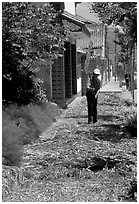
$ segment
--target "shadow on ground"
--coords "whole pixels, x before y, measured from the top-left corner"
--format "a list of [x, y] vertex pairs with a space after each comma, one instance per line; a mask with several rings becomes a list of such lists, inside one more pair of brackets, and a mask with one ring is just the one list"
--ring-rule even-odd
[[[98, 121], [99, 119], [102, 120], [107, 121], [111, 121], [115, 119], [119, 119], [119, 116], [113, 115], [98, 115]], [[79, 119], [84, 118], [88, 118], [88, 115], [72, 115], [70, 116], [71, 115], [64, 117], [66, 118], [72, 118]]]
[[106, 121], [111, 121], [115, 119], [119, 119], [119, 117], [114, 115], [98, 115], [98, 119], [100, 119]]
[[[120, 117], [113, 115], [98, 115], [98, 119], [100, 119], [106, 121], [112, 121], [113, 119], [117, 119]], [[74, 115], [70, 116], [66, 116], [65, 118], [76, 118], [74, 119], [78, 118], [76, 119], [84, 118], [88, 118], [88, 115]]]
[[97, 140], [109, 141], [113, 143], [119, 143], [121, 140], [126, 138], [131, 139], [134, 137], [130, 135], [122, 126], [115, 124], [111, 124], [95, 125], [94, 127], [92, 123], [92, 126], [86, 131], [82, 130], [84, 129], [78, 130], [74, 133], [77, 134], [79, 134], [86, 137], [87, 138], [92, 140], [96, 140], [99, 141]]
[[67, 116], [64, 118], [76, 118], [74, 119], [78, 118], [76, 119], [81, 118], [87, 118], [89, 116], [85, 115], [73, 115], [71, 116]]

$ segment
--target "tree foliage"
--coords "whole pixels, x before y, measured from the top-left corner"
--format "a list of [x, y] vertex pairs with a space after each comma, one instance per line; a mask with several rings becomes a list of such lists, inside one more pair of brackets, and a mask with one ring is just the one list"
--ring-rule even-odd
[[117, 30], [115, 29], [116, 34], [117, 33], [118, 41], [119, 42], [115, 41], [114, 42], [120, 45], [121, 47], [121, 51], [119, 55], [119, 57], [120, 61], [124, 61], [127, 62], [129, 57], [129, 55], [131, 55], [133, 47], [137, 42], [137, 2], [99, 2], [96, 3], [92, 3], [92, 8], [91, 8], [98, 16], [102, 22], [107, 24], [108, 25], [112, 25], [117, 26], [118, 24], [119, 28]]
[[129, 36], [135, 43], [137, 39], [137, 2], [102, 2], [104, 3], [98, 2], [100, 3], [92, 3], [92, 9], [96, 14], [97, 12], [98, 16], [102, 22], [107, 24], [109, 25], [113, 24], [117, 25], [118, 24], [124, 27], [124, 30], [127, 36]]
[[27, 104], [33, 101], [45, 100], [46, 96], [41, 88], [42, 79], [36, 79], [35, 74], [36, 70], [32, 67], [33, 61], [44, 60], [48, 62], [57, 58], [59, 54], [61, 49], [64, 49], [65, 32], [68, 30], [64, 30], [64, 26], [60, 25], [57, 21], [58, 16], [55, 10], [47, 2], [44, 6], [37, 8], [32, 3], [26, 2], [3, 2], [2, 7], [2, 75], [3, 85], [2, 89], [3, 93], [3, 102], [8, 103]]

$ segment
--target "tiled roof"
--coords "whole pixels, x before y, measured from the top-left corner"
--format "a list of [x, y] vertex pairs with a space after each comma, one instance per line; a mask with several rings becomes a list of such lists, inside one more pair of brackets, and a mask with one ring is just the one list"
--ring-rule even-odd
[[78, 15], [75, 16], [78, 18], [82, 21], [87, 24], [94, 25], [94, 26], [99, 24], [97, 23], [92, 21]]
[[83, 18], [80, 17], [72, 14], [66, 11], [65, 11], [61, 14], [62, 16], [62, 18], [67, 20], [75, 24], [76, 25], [80, 26], [82, 29], [82, 30], [86, 35], [91, 37], [91, 33], [90, 32], [86, 26], [85, 21], [84, 23]]
[[87, 24], [98, 25], [98, 24], [92, 21], [78, 15], [74, 15], [66, 11], [64, 11], [62, 15], [65, 16], [66, 16], [76, 21], [78, 21], [84, 24]]
[[85, 24], [81, 19], [74, 15], [66, 11], [65, 10], [62, 14], [62, 17], [66, 19], [71, 21], [71, 22], [75, 23], [80, 26], [81, 26]]
[[[74, 15], [66, 11], [65, 10], [62, 14], [62, 18], [67, 20], [71, 22], [80, 27], [81, 27], [82, 32], [86, 34], [91, 39], [93, 43], [93, 47], [91, 48], [95, 49], [102, 48], [103, 44], [104, 26], [102, 23], [99, 23], [99, 24], [92, 21], [86, 19], [80, 16], [76, 15]], [[88, 39], [84, 39], [85, 45], [89, 46], [88, 45], [88, 41], [89, 42], [91, 41]], [[73, 33], [77, 33], [75, 32], [77, 31], [73, 32]], [[84, 46], [83, 44], [81, 47]], [[81, 40], [80, 44], [82, 42]]]

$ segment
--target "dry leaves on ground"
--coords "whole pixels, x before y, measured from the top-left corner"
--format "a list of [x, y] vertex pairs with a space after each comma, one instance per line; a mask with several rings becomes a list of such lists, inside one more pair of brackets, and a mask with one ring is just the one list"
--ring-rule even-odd
[[29, 202], [33, 201], [44, 202], [65, 202], [69, 201], [80, 202], [93, 202], [97, 201], [101, 202], [124, 201], [136, 200], [135, 191], [127, 195], [132, 186], [131, 182], [135, 179], [136, 181], [136, 144], [136, 139], [122, 129], [125, 122], [125, 107], [120, 102], [120, 94], [100, 94], [98, 102], [98, 123], [89, 125], [87, 123], [87, 114], [86, 99], [85, 97], [79, 98], [61, 115], [60, 119], [49, 128], [40, 138], [37, 142], [30, 145], [26, 145], [24, 149], [24, 155], [21, 167], [23, 172], [23, 178], [19, 188], [18, 197], [14, 190], [13, 190], [2, 199], [5, 201], [20, 201]]

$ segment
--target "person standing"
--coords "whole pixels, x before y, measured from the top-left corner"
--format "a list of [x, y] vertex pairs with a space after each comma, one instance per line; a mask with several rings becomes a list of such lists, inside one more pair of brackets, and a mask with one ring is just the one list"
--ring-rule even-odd
[[98, 78], [100, 75], [100, 71], [98, 68], [94, 69], [92, 77], [89, 73], [89, 79], [87, 84], [86, 95], [87, 99], [88, 115], [88, 123], [89, 125], [92, 121], [93, 119], [93, 123], [96, 123], [97, 121], [97, 101], [100, 88], [101, 82], [100, 84], [100, 79]]
[[129, 90], [131, 79], [131, 78], [130, 74], [126, 73], [125, 76], [126, 88]]

